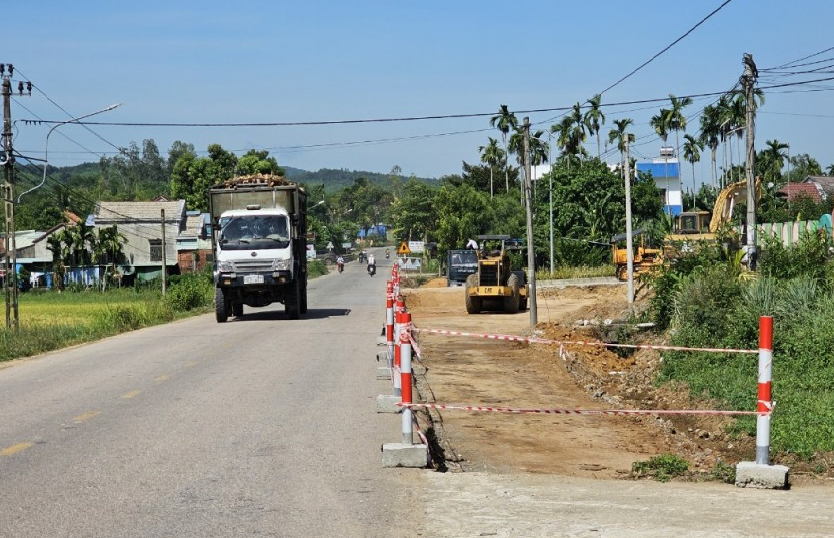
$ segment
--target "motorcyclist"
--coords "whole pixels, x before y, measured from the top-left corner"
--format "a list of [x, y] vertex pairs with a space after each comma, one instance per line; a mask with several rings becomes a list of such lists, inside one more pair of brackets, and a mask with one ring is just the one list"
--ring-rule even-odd
[[367, 255], [367, 270], [368, 272], [372, 277], [375, 273], [376, 268], [374, 255], [372, 253]]
[[386, 248], [386, 251], [385, 254], [387, 260], [390, 256], [390, 249]]
[[340, 255], [339, 255], [336, 260], [338, 271], [341, 272], [343, 271], [344, 263], [344, 258]]
[[365, 250], [364, 249], [360, 252], [359, 257], [359, 262], [361, 262], [367, 259], [367, 255]]

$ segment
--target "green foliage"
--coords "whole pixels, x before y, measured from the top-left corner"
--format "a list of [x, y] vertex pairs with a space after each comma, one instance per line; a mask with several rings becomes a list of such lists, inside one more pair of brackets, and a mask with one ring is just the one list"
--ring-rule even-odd
[[650, 458], [648, 461], [636, 462], [632, 463], [631, 478], [638, 478], [652, 477], [661, 482], [668, 482], [673, 478], [683, 475], [689, 470], [689, 463], [674, 454], [664, 454]]
[[806, 275], [816, 279], [823, 280], [832, 275], [832, 260], [834, 260], [834, 242], [829, 234], [824, 229], [813, 232], [804, 232], [800, 238], [799, 242], [790, 247], [786, 247], [778, 239], [771, 237], [766, 237], [758, 259], [758, 269], [763, 274], [778, 278], [792, 278], [802, 275]]
[[312, 260], [308, 260], [307, 264], [308, 276], [309, 279], [315, 278], [329, 273], [326, 266], [322, 260], [314, 259]]
[[198, 308], [207, 307], [213, 305], [214, 287], [211, 272], [205, 270], [204, 272], [173, 276], [169, 278], [169, 285], [165, 298], [166, 302], [174, 311], [187, 312]]
[[726, 463], [718, 459], [715, 466], [712, 470], [709, 477], [713, 480], [719, 481], [730, 484], [734, 484], [736, 479], [736, 473], [735, 466]]

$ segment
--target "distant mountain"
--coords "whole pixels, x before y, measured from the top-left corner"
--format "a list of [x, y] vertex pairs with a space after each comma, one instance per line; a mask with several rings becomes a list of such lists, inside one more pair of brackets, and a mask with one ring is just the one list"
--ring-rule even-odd
[[[304, 183], [308, 188], [324, 184], [326, 192], [336, 192], [352, 185], [357, 178], [365, 178], [373, 184], [387, 185], [389, 180], [389, 174], [385, 174], [363, 171], [353, 171], [346, 169], [333, 169], [323, 168], [317, 171], [313, 172], [282, 165], [288, 179], [298, 183]], [[438, 184], [438, 178], [414, 178], [420, 181], [431, 184]], [[401, 176], [404, 181], [408, 181], [410, 177]]]

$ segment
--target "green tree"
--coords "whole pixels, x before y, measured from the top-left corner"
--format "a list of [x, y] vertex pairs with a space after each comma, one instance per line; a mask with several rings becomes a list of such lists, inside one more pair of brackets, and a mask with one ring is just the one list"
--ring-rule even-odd
[[668, 116], [666, 122], [669, 130], [675, 131], [676, 139], [676, 156], [681, 147], [679, 140], [679, 131], [686, 131], [687, 121], [686, 117], [683, 113], [683, 109], [687, 106], [691, 105], [692, 101], [691, 97], [677, 98], [674, 94], [670, 94], [671, 109], [667, 111]]
[[[490, 125], [497, 128], [501, 133], [504, 147], [505, 156], [509, 153], [507, 145], [507, 136], [510, 131], [518, 127], [518, 120], [514, 113], [510, 112], [507, 105], [501, 104], [497, 115], [490, 117]], [[509, 193], [509, 172], [505, 167], [506, 192]]]
[[256, 150], [252, 149], [236, 160], [236, 170], [235, 174], [239, 176], [259, 174], [284, 176], [284, 170], [279, 166], [277, 161], [274, 157], [270, 157], [268, 150]]
[[634, 122], [630, 117], [614, 121], [616, 128], [610, 130], [608, 139], [610, 143], [617, 142], [617, 148], [621, 154], [621, 163], [620, 170], [624, 178], [626, 154], [625, 156], [626, 143], [631, 144], [635, 142], [635, 135], [632, 133], [627, 133], [627, 128]]
[[601, 154], [600, 135], [599, 135], [601, 128], [605, 123], [605, 117], [601, 109], [601, 94], [596, 94], [586, 102], [591, 106], [584, 114], [584, 123], [589, 133], [595, 136], [597, 140], [598, 149], [598, 153], [597, 157], [600, 158]]
[[703, 148], [703, 146], [698, 139], [686, 133], [683, 148], [683, 156], [685, 160], [691, 164], [692, 176], [692, 182], [693, 210], [697, 191], [695, 175], [695, 163], [700, 160], [700, 152]]
[[405, 185], [402, 197], [394, 201], [392, 209], [394, 232], [398, 238], [407, 239], [418, 238], [424, 240], [432, 236], [437, 226], [438, 214], [436, 210], [437, 197], [439, 188], [412, 179]]
[[703, 110], [700, 119], [700, 134], [699, 139], [704, 147], [709, 147], [711, 152], [711, 162], [712, 182], [713, 186], [717, 185], [717, 151], [720, 141], [720, 121], [718, 108], [708, 104]]
[[505, 153], [498, 145], [497, 140], [488, 136], [489, 142], [486, 146], [479, 146], [479, 151], [481, 155], [481, 162], [488, 165], [490, 168], [490, 197], [493, 197], [494, 193], [493, 186], [493, 175], [494, 167], [503, 161]]
[[766, 148], [760, 151], [757, 155], [756, 163], [757, 173], [762, 179], [765, 185], [772, 183], [778, 185], [782, 183], [782, 176], [781, 171], [787, 158], [787, 154], [788, 144], [780, 142], [776, 139], [766, 141]]

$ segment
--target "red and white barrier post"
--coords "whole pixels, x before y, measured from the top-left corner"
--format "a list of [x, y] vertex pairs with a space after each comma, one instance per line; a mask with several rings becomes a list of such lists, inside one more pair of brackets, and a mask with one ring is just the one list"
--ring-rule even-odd
[[[401, 400], [403, 404], [412, 404], [412, 348], [410, 339], [411, 319], [411, 314], [407, 312], [402, 314], [403, 318], [403, 325], [400, 337], [401, 355]], [[402, 443], [405, 445], [413, 445], [413, 426], [412, 411], [410, 407], [403, 407], [402, 414]]]
[[770, 431], [770, 414], [773, 408], [772, 397], [772, 372], [773, 350], [773, 318], [769, 316], [760, 316], [760, 326], [758, 374], [757, 409], [759, 414], [757, 418], [756, 437], [756, 464], [769, 465]]
[[393, 366], [392, 377], [394, 384], [394, 396], [401, 396], [401, 378], [400, 374], [402, 346], [401, 342], [403, 331], [403, 319], [405, 308], [402, 296], [398, 296], [396, 302], [394, 313], [394, 362]]
[[394, 342], [394, 303], [393, 280], [389, 279], [387, 283], [386, 306], [386, 334], [387, 356], [387, 365], [390, 370], [393, 364]]

